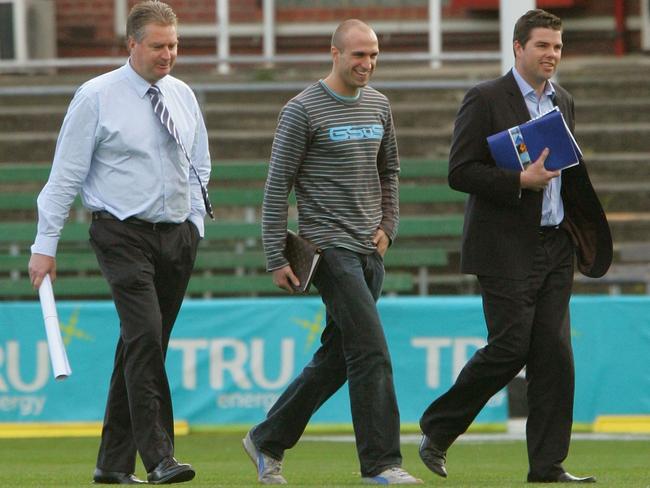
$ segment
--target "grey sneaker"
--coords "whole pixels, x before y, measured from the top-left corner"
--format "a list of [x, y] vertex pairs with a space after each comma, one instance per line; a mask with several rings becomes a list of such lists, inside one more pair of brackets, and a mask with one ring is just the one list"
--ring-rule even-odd
[[258, 476], [258, 481], [262, 484], [287, 484], [286, 480], [281, 474], [282, 462], [266, 455], [259, 451], [252, 440], [249, 431], [243, 440], [242, 439], [243, 448], [253, 463], [256, 467]]
[[401, 467], [393, 467], [385, 470], [378, 475], [373, 477], [366, 477], [362, 478], [362, 482], [369, 484], [379, 484], [383, 485], [390, 484], [423, 484], [422, 480], [414, 477]]

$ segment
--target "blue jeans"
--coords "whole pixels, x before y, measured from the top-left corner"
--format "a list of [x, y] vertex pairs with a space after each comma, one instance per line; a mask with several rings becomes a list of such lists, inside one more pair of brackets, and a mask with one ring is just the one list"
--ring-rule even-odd
[[326, 326], [321, 338], [321, 345], [305, 368], [288, 387], [270, 410], [266, 419], [252, 430], [253, 441], [260, 450], [278, 460], [282, 459], [284, 451], [297, 443], [311, 417], [325, 401], [337, 391], [347, 380], [357, 448], [362, 476], [375, 476], [389, 467], [400, 466], [402, 461], [399, 444], [399, 414], [394, 388], [391, 362], [383, 330], [375, 304], [380, 295], [384, 275], [383, 260], [377, 253], [366, 255], [340, 248], [325, 249], [314, 279], [326, 308]]

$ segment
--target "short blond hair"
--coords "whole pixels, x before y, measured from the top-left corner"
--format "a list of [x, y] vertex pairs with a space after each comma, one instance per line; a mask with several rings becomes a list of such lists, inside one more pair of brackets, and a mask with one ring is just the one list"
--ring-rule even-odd
[[132, 37], [137, 42], [141, 42], [144, 37], [144, 31], [146, 26], [150, 24], [154, 24], [166, 26], [177, 26], [177, 19], [176, 15], [171, 7], [165, 3], [157, 0], [146, 0], [133, 6], [127, 18], [126, 32], [127, 38]]

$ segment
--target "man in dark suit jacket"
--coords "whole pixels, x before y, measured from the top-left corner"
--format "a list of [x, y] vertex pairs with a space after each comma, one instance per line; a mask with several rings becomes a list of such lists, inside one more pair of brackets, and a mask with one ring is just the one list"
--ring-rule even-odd
[[566, 472], [561, 465], [568, 453], [571, 432], [574, 391], [574, 368], [570, 335], [569, 306], [574, 270], [574, 253], [580, 271], [587, 276], [598, 277], [606, 272], [612, 260], [612, 242], [607, 220], [589, 180], [584, 162], [560, 172], [544, 169], [547, 149], [523, 172], [506, 171], [497, 167], [490, 154], [486, 139], [490, 135], [517, 125], [558, 105], [572, 131], [574, 127], [574, 103], [569, 93], [551, 81], [561, 57], [562, 42], [561, 19], [542, 10], [531, 10], [518, 20], [514, 33], [515, 68], [504, 76], [478, 85], [467, 93], [456, 118], [449, 165], [449, 183], [452, 188], [469, 194], [465, 216], [461, 260], [461, 272], [478, 275], [488, 333], [487, 345], [476, 352], [460, 373], [454, 385], [427, 408], [419, 422], [424, 435], [420, 448], [420, 456], [427, 467], [440, 476], [446, 476], [446, 451], [456, 438], [465, 431], [489, 399], [506, 385], [526, 365], [528, 406], [527, 441], [529, 463], [528, 482], [595, 482], [594, 477], [578, 478]]

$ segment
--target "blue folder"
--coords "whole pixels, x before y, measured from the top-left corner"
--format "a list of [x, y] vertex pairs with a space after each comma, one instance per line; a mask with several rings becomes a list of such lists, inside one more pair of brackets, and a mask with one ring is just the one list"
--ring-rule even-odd
[[493, 158], [499, 167], [515, 171], [521, 171], [525, 169], [540, 156], [544, 148], [549, 148], [549, 153], [544, 164], [545, 168], [550, 171], [561, 170], [578, 164], [582, 154], [558, 107], [537, 118], [528, 121], [518, 126], [502, 131], [487, 138], [488, 145]]

